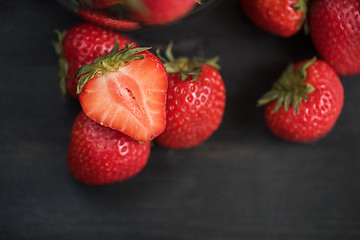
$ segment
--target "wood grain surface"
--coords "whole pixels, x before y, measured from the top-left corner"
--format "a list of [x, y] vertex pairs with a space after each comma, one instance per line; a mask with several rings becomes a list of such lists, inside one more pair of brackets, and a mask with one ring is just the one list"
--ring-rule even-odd
[[220, 56], [221, 71], [227, 90], [226, 112], [221, 127], [209, 140], [197, 148], [186, 150], [167, 150], [154, 144], [149, 162], [142, 172], [131, 180], [101, 187], [86, 186], [74, 180], [67, 169], [66, 156], [72, 122], [80, 108], [77, 102], [70, 99], [61, 100], [56, 78], [58, 65], [51, 43], [56, 39], [53, 29], [67, 29], [82, 20], [54, 1], [36, 0], [2, 0], [0, 6], [0, 239], [55, 239], [202, 240], [359, 240], [360, 234], [360, 76], [341, 77], [345, 93], [345, 104], [338, 122], [327, 137], [313, 144], [292, 144], [277, 138], [267, 129], [263, 116], [263, 108], [256, 108], [256, 101], [272, 84], [288, 63], [316, 56], [310, 39], [302, 33], [287, 39], [270, 35], [256, 28], [243, 14], [237, 0], [225, 0], [211, 9], [171, 26], [123, 33], [145, 46], [164, 47], [171, 38], [175, 41], [175, 54], [191, 56], [203, 52], [207, 57]]

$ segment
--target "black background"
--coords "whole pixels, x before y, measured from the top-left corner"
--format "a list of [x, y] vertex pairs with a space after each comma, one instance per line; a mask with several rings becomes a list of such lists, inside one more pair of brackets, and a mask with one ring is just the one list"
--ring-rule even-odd
[[192, 55], [204, 51], [207, 57], [218, 55], [222, 67], [221, 71], [227, 90], [227, 104], [223, 123], [217, 132], [205, 143], [194, 149], [174, 151], [154, 145], [148, 164], [140, 174], [128, 181], [98, 187], [88, 186], [75, 181], [67, 170], [66, 155], [72, 121], [81, 107], [69, 98], [65, 103], [61, 100], [56, 78], [58, 69], [57, 60], [50, 42], [56, 39], [53, 29], [67, 29], [82, 20], [55, 2], [42, 0], [2, 0], [0, 6], [0, 239], [7, 239], [167, 239], [178, 240], [250, 239], [269, 240], [296, 239], [337, 240], [360, 239], [360, 167], [359, 163], [360, 109], [360, 76], [341, 77], [344, 86], [345, 100], [343, 111], [334, 128], [327, 137], [313, 144], [293, 144], [277, 138], [265, 127], [263, 109], [256, 107], [256, 101], [272, 84], [290, 62], [312, 57], [316, 54], [310, 39], [301, 32], [292, 38], [284, 39], [268, 34], [253, 26], [243, 14], [237, 0], [224, 0], [215, 7], [172, 26], [124, 33], [142, 45], [155, 48], [165, 46], [171, 38], [175, 41], [175, 54]]

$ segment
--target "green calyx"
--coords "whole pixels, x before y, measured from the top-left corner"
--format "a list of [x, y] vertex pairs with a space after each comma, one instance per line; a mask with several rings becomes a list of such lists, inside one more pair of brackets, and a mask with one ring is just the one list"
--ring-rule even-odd
[[64, 98], [67, 92], [66, 89], [66, 80], [68, 72], [68, 64], [63, 54], [62, 44], [64, 36], [66, 32], [67, 31], [60, 32], [59, 30], [55, 30], [56, 35], [57, 33], [58, 41], [53, 43], [54, 48], [56, 53], [58, 57], [59, 69], [60, 69], [58, 73], [57, 77], [61, 92], [63, 98]]
[[292, 6], [296, 9], [295, 10], [299, 12], [299, 11], [303, 11], [305, 16], [307, 11], [309, 0], [298, 0], [298, 2], [297, 2]]
[[94, 60], [92, 64], [82, 66], [76, 73], [74, 78], [80, 77], [77, 88], [77, 94], [79, 94], [86, 82], [90, 79], [96, 76], [106, 75], [106, 73], [118, 71], [121, 67], [125, 66], [128, 62], [137, 60], [141, 60], [145, 58], [145, 54], [139, 55], [135, 55], [146, 50], [151, 49], [148, 47], [132, 48], [133, 44], [127, 45], [122, 49], [119, 50], [119, 43], [115, 38], [115, 44], [113, 48], [107, 55], [103, 55]]
[[[307, 19], [307, 15], [308, 5], [310, 1], [308, 0], [298, 0], [298, 2], [293, 5], [294, 9], [298, 12], [303, 12], [303, 14], [298, 27], [300, 28], [300, 27], [304, 26], [305, 32], [306, 33], [308, 33], [308, 25], [306, 21]], [[305, 25], [304, 23], [305, 21]]]
[[149, 13], [149, 10], [143, 0], [125, 0], [125, 6], [131, 11], [135, 11], [140, 12], [140, 13], [145, 15]]
[[217, 62], [219, 60], [218, 56], [210, 59], [207, 59], [199, 57], [190, 58], [184, 57], [175, 58], [172, 52], [173, 42], [171, 41], [167, 47], [165, 51], [165, 56], [167, 57], [162, 57], [158, 48], [157, 53], [158, 58], [162, 61], [167, 72], [168, 73], [179, 73], [182, 81], [186, 80], [190, 76], [192, 76], [192, 81], [198, 81], [198, 76], [201, 72], [203, 65], [209, 65], [217, 69], [221, 69]]
[[297, 114], [302, 99], [307, 100], [308, 98], [308, 94], [312, 93], [315, 90], [313, 86], [309, 84], [304, 84], [307, 74], [306, 69], [310, 66], [316, 61], [316, 56], [299, 67], [299, 69], [294, 73], [294, 65], [290, 64], [286, 70], [283, 73], [279, 80], [275, 82], [271, 90], [264, 94], [258, 101], [258, 106], [264, 105], [277, 99], [276, 106], [273, 111], [274, 112], [280, 109], [283, 104], [286, 112], [289, 108], [291, 104]]

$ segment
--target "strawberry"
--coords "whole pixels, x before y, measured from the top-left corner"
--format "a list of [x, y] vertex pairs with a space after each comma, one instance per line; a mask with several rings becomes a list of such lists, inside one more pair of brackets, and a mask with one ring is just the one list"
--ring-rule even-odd
[[284, 37], [289, 37], [295, 34], [300, 30], [303, 25], [304, 21], [306, 17], [307, 5], [307, 0], [243, 0], [239, 0], [244, 12], [251, 21], [260, 28], [270, 33]]
[[145, 142], [149, 142], [163, 131], [165, 127], [165, 109], [167, 82], [167, 77], [165, 69], [160, 60], [154, 55], [146, 50], [150, 48], [132, 48], [131, 44], [120, 50], [117, 40], [114, 47], [108, 54], [95, 59], [91, 65], [85, 65], [80, 68], [74, 77], [79, 77], [77, 93], [79, 94], [79, 100], [84, 113], [90, 118], [100, 124], [122, 132], [138, 141]]
[[59, 75], [60, 84], [63, 94], [69, 93], [72, 97], [77, 98], [76, 90], [79, 78], [73, 78], [78, 69], [83, 65], [90, 64], [95, 59], [100, 56], [108, 53], [113, 47], [115, 39], [124, 47], [126, 42], [128, 45], [134, 41], [125, 36], [115, 32], [101, 28], [89, 23], [81, 23], [74, 26], [64, 33], [58, 33], [59, 38], [59, 42], [55, 44], [56, 51], [59, 57], [60, 70]]
[[303, 61], [299, 62], [294, 65], [291, 64], [274, 85], [272, 89], [261, 98], [258, 103], [260, 105], [265, 105], [265, 119], [268, 126], [273, 133], [279, 137], [289, 141], [298, 142], [311, 142], [319, 139], [323, 137], [332, 129], [340, 114], [342, 109], [344, 100], [343, 87], [336, 73], [326, 62], [314, 59], [307, 61]]
[[67, 158], [68, 167], [75, 178], [84, 183], [95, 185], [100, 185], [129, 179], [141, 171], [146, 164], [150, 154], [150, 143], [140, 143], [119, 132], [100, 125], [90, 119], [81, 111], [75, 119], [72, 129]]
[[103, 9], [95, 9], [79, 8], [77, 11], [78, 15], [85, 20], [97, 25], [110, 28], [116, 30], [126, 31], [139, 29], [142, 26], [138, 22], [121, 17], [119, 17]]
[[336, 1], [332, 0], [314, 0], [310, 6], [309, 17], [309, 27], [310, 35], [316, 50], [321, 58], [329, 63], [332, 68], [340, 75], [350, 75], [360, 73], [360, 0], [341, 0]]
[[130, 15], [134, 20], [139, 22], [145, 25], [161, 25], [170, 23], [180, 19], [187, 15], [196, 5], [199, 0], [144, 0], [127, 0]]
[[217, 58], [207, 60], [200, 58], [193, 58], [191, 59], [183, 57], [175, 59], [171, 52], [172, 44], [169, 44], [166, 54], [167, 59], [161, 57], [167, 71], [169, 84], [167, 95], [167, 103], [166, 107], [167, 115], [166, 119], [167, 123], [165, 131], [156, 138], [157, 143], [168, 148], [178, 149], [189, 148], [197, 146], [210, 137], [219, 126], [221, 124], [225, 105], [225, 87], [221, 76], [217, 70], [218, 66], [216, 63]]

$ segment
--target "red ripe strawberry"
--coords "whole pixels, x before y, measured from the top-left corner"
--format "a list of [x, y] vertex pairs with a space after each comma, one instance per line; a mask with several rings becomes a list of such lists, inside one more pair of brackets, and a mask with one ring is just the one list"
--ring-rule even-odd
[[360, 73], [360, 0], [314, 0], [310, 6], [309, 19], [309, 25], [310, 35], [317, 51], [321, 58], [328, 62], [337, 73], [341, 75], [348, 75]]
[[271, 131], [277, 136], [286, 140], [297, 142], [309, 142], [317, 140], [323, 137], [332, 129], [340, 114], [342, 109], [344, 100], [343, 87], [338, 77], [335, 72], [327, 63], [314, 58], [313, 60], [299, 62], [294, 65], [290, 65], [280, 78], [274, 85], [272, 89], [259, 100], [259, 105], [265, 105], [265, 119]]
[[270, 33], [284, 37], [289, 37], [295, 34], [300, 30], [303, 25], [304, 21], [306, 17], [307, 3], [308, 0], [240, 0], [244, 12], [252, 22], [260, 28]]
[[[91, 0], [91, 7], [94, 8], [98, 9], [101, 8], [107, 8], [113, 6], [113, 5], [122, 4], [126, 1], [124, 0]], [[86, 0], [88, 1], [90, 0]]]
[[124, 18], [120, 18], [103, 9], [93, 9], [79, 8], [77, 11], [78, 15], [84, 19], [85, 20], [97, 25], [110, 28], [116, 30], [126, 31], [139, 29], [141, 26], [138, 22], [134, 21]]
[[156, 138], [157, 143], [167, 148], [180, 149], [194, 147], [200, 144], [210, 137], [219, 126], [221, 124], [225, 105], [225, 87], [221, 76], [217, 70], [216, 58], [209, 60], [198, 58], [189, 59], [184, 57], [175, 59], [171, 52], [171, 43], [166, 52], [167, 59], [161, 57], [168, 73], [169, 85], [167, 95], [167, 123], [165, 131]]
[[140, 22], [145, 25], [158, 25], [167, 24], [175, 21], [180, 19], [188, 14], [196, 5], [199, 0], [145, 0], [128, 0], [127, 3], [129, 7], [130, 11], [130, 16], [135, 20]]
[[74, 78], [74, 76], [77, 71], [82, 65], [91, 64], [93, 60], [100, 56], [108, 53], [114, 45], [115, 39], [120, 43], [121, 47], [125, 47], [125, 43], [129, 44], [133, 42], [132, 40], [125, 36], [96, 26], [89, 23], [80, 23], [69, 29], [66, 33], [62, 34], [59, 33], [59, 42], [55, 45], [57, 53], [59, 57], [60, 70], [59, 74], [60, 84], [63, 94], [68, 93], [75, 98], [78, 97], [76, 93], [79, 78]]
[[69, 169], [76, 179], [85, 183], [95, 185], [105, 184], [125, 180], [132, 177], [142, 170], [148, 160], [150, 153], [150, 143], [140, 143], [119, 132], [100, 125], [96, 123], [80, 112], [76, 118], [72, 128], [67, 160]]
[[160, 134], [164, 129], [166, 124], [165, 119], [166, 115], [165, 108], [167, 84], [167, 75], [164, 67], [160, 60], [154, 55], [146, 50], [150, 48], [132, 48], [131, 44], [120, 50], [117, 41], [114, 47], [108, 55], [104, 55], [94, 60], [93, 64], [89, 65], [85, 65], [80, 68], [75, 77], [82, 76], [79, 80], [78, 89], [80, 103], [84, 112], [87, 116], [100, 124], [122, 132], [138, 141], [144, 142], [148, 142]]

